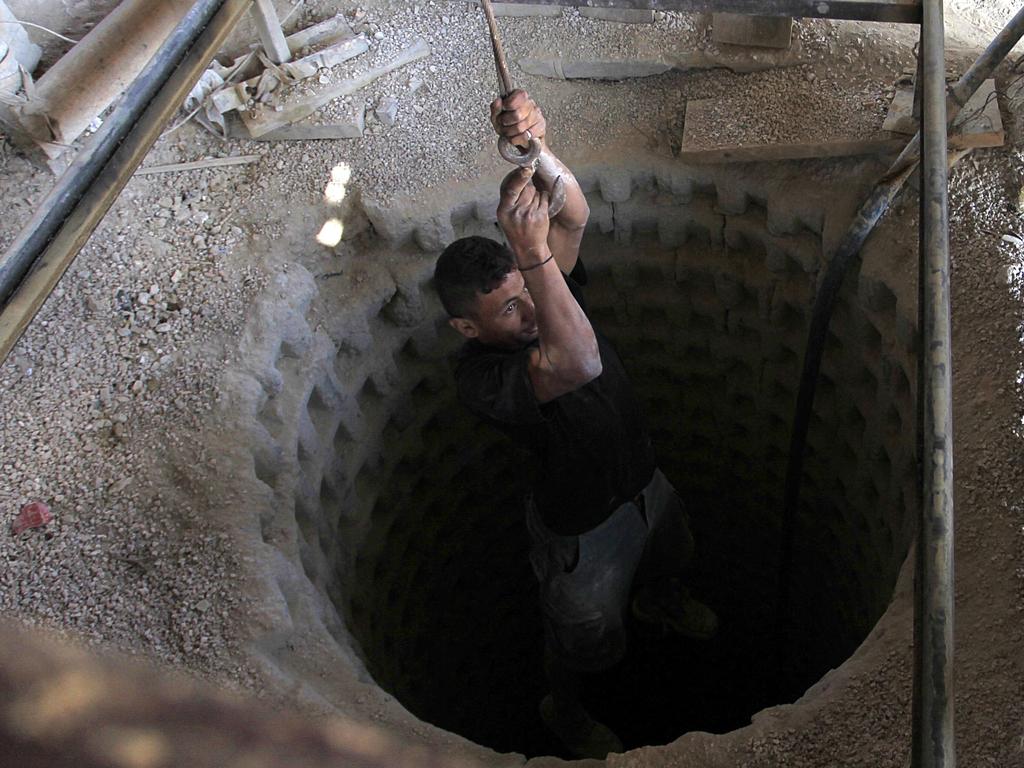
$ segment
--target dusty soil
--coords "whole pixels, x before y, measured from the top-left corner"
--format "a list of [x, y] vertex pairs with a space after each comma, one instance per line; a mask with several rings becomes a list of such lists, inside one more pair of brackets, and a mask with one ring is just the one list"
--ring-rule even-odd
[[[378, 200], [425, 195], [437, 184], [474, 180], [499, 168], [485, 114], [495, 78], [481, 15], [462, 2], [368, 2], [361, 5], [383, 37], [350, 71], [384, 60], [420, 35], [433, 45], [434, 55], [357, 93], [371, 111], [384, 95], [399, 99], [399, 122], [391, 129], [371, 118], [361, 140], [299, 143], [220, 142], [191, 123], [158, 141], [146, 165], [255, 153], [259, 163], [223, 169], [134, 178], [0, 371], [0, 522], [6, 527], [24, 502], [41, 498], [53, 507], [54, 523], [16, 537], [0, 531], [0, 611], [8, 618], [46, 627], [247, 689], [277, 695], [248, 663], [240, 631], [251, 611], [245, 586], [253, 565], [236, 547], [222, 518], [215, 462], [219, 439], [220, 373], [233, 362], [249, 308], [275, 269], [308, 246], [332, 211], [322, 197], [334, 167], [351, 167], [351, 189]], [[957, 482], [957, 751], [962, 765], [1024, 766], [1024, 725], [1020, 708], [1024, 650], [1024, 465], [1021, 461], [1024, 327], [1024, 222], [1019, 205], [1024, 165], [1024, 97], [1007, 66], [998, 77], [1009, 145], [978, 153], [957, 167], [950, 182]], [[676, 73], [625, 83], [546, 80], [512, 72], [546, 109], [553, 145], [570, 159], [616, 145], [677, 152], [685, 103], [690, 98], [744, 95], [756, 113], [759, 94], [820, 89], [846, 96], [820, 100], [800, 118], [822, 125], [878, 101], [912, 59], [910, 31], [884, 26], [802, 21], [795, 31], [808, 60], [798, 66], [740, 75], [724, 70]], [[829, 680], [854, 692], [855, 705], [783, 733], [763, 728], [729, 750], [735, 765], [902, 766], [909, 743], [910, 637], [904, 632], [904, 648], [880, 662], [881, 676]], [[600, 50], [624, 57], [681, 41], [707, 47], [706, 17], [669, 15], [650, 27], [590, 21], [568, 11], [561, 19], [502, 19], [508, 49], [517, 54], [555, 50], [566, 56]], [[53, 181], [0, 144], [0, 248], [8, 244]], [[947, 8], [953, 70], [963, 66], [1017, 8], [1007, 0], [958, 0]], [[915, 196], [910, 192], [876, 236], [915, 238]], [[289, 32], [353, 4], [307, 1], [290, 17]], [[329, 269], [339, 256], [327, 248], [308, 258], [310, 268]], [[666, 764], [644, 753], [614, 759], [616, 765]]]

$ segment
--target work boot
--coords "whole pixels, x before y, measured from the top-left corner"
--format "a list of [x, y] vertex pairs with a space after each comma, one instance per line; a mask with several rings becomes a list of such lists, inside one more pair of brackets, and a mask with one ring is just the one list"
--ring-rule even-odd
[[632, 601], [631, 608], [633, 616], [639, 621], [647, 624], [660, 627], [663, 632], [670, 632], [690, 638], [704, 640], [709, 639], [716, 634], [718, 626], [718, 618], [711, 608], [692, 597], [689, 590], [675, 577], [659, 584], [642, 587], [638, 590]]
[[576, 711], [570, 715], [556, 712], [553, 696], [549, 694], [540, 702], [540, 714], [544, 723], [561, 741], [574, 757], [604, 760], [610, 752], [624, 753], [624, 748], [620, 740], [607, 726], [592, 719], [583, 707], [577, 705]]

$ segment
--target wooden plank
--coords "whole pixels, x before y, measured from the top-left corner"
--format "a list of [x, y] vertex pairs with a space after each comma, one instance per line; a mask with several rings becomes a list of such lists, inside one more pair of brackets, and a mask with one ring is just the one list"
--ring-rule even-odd
[[[1005, 134], [997, 99], [994, 78], [984, 82], [967, 103], [955, 120], [948, 142], [951, 149], [981, 148], [1003, 146], [1005, 142]], [[906, 135], [914, 135], [919, 127], [918, 121], [913, 118], [913, 85], [908, 84], [898, 87], [883, 126], [883, 130]]]
[[256, 27], [264, 49], [271, 60], [278, 64], [289, 61], [291, 57], [291, 52], [284, 35], [275, 9], [272, 0], [254, 0], [251, 9], [251, 14]]
[[287, 37], [286, 41], [292, 53], [297, 54], [304, 48], [312, 48], [317, 45], [325, 43], [333, 43], [354, 37], [354, 32], [342, 13], [338, 13], [333, 17], [307, 28], [298, 31]]
[[[918, 127], [909, 115], [912, 109], [912, 86], [899, 89], [884, 121], [865, 104], [859, 109], [856, 94], [837, 94], [835, 102], [819, 102], [822, 112], [809, 119], [798, 118], [807, 111], [793, 108], [793, 103], [810, 97], [805, 93], [786, 94], [755, 115], [744, 101], [731, 98], [692, 100], [687, 103], [680, 159], [696, 163], [771, 161], [899, 152]], [[948, 143], [951, 150], [1003, 146], [1005, 135], [996, 98], [994, 81], [988, 80], [972, 97], [954, 124]]]
[[163, 165], [157, 165], [139, 168], [135, 173], [136, 176], [141, 175], [172, 173], [218, 167], [242, 165], [255, 163], [261, 159], [261, 155], [243, 155], [239, 156], [212, 158], [189, 162]]
[[[307, 79], [318, 73], [319, 69], [329, 69], [368, 51], [369, 45], [365, 37], [360, 37], [347, 39], [324, 48], [298, 60], [281, 64], [280, 68], [296, 80]], [[251, 96], [250, 92], [256, 90], [263, 75], [258, 75], [243, 82], [218, 91], [212, 95], [212, 101], [220, 114], [230, 111], [243, 108]]]
[[[755, 140], [720, 143], [708, 142], [704, 137], [715, 134], [714, 126], [730, 118], [724, 117], [721, 110], [724, 100], [705, 99], [688, 101], [686, 110], [683, 139], [679, 158], [687, 162], [704, 163], [772, 161], [899, 152], [907, 142], [906, 137], [879, 130], [867, 136], [834, 136], [812, 139], [791, 139], [774, 143], [766, 141], [760, 142]], [[741, 120], [744, 113], [743, 105], [737, 104], [733, 110], [736, 120]], [[732, 107], [726, 104], [727, 111]]]
[[[805, 0], [587, 0], [586, 5], [593, 7], [646, 10], [701, 12], [722, 12], [766, 16], [785, 16], [799, 18], [822, 18], [918, 24], [921, 19], [921, 0]], [[539, 5], [576, 7], [581, 4], [579, 0], [504, 0], [508, 4]]]
[[727, 13], [717, 13], [713, 15], [712, 30], [712, 38], [714, 42], [731, 45], [788, 49], [791, 45], [793, 18], [756, 16]]
[[227, 137], [260, 141], [300, 141], [354, 139], [361, 138], [365, 130], [365, 107], [361, 104], [354, 107], [352, 111], [340, 119], [335, 119], [328, 123], [319, 123], [316, 115], [274, 130], [257, 137], [251, 136], [237, 112], [226, 116]]
[[380, 67], [368, 71], [354, 78], [339, 82], [311, 95], [283, 105], [279, 111], [264, 108], [254, 112], [242, 112], [242, 117], [251, 136], [258, 137], [309, 116], [333, 100], [352, 93], [364, 87], [382, 76], [416, 61], [428, 57], [431, 52], [430, 47], [423, 39], [419, 39], [390, 62]]

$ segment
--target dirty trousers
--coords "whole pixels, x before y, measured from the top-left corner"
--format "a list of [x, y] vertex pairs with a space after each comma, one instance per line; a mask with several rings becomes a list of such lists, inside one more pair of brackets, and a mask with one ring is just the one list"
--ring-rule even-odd
[[540, 586], [540, 601], [547, 651], [563, 664], [578, 671], [597, 671], [609, 668], [623, 658], [626, 650], [625, 616], [634, 584], [651, 583], [679, 575], [693, 555], [694, 543], [680, 498], [662, 472], [656, 469], [653, 478], [638, 496], [618, 506], [602, 524], [580, 535], [562, 536], [547, 529], [530, 497], [526, 502], [526, 520], [531, 540], [530, 561]]

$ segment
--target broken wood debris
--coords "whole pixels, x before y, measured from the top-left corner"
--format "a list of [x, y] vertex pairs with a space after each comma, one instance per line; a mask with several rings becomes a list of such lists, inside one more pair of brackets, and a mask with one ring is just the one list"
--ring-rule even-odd
[[244, 109], [251, 98], [260, 100], [283, 84], [291, 84], [314, 76], [322, 69], [330, 69], [369, 50], [369, 44], [365, 37], [360, 36], [337, 43], [295, 61], [269, 67], [259, 75], [227, 88], [221, 89], [212, 94], [211, 98], [218, 112], [222, 114], [231, 110]]
[[[292, 54], [302, 56], [309, 55], [316, 47], [333, 44], [357, 36], [341, 13], [322, 22], [289, 35], [285, 39]], [[210, 67], [227, 80], [229, 73], [238, 70], [238, 78], [247, 79], [259, 75], [261, 70], [257, 65], [258, 61], [253, 50], [225, 66], [214, 60]]]
[[365, 127], [365, 106], [359, 105], [350, 116], [343, 120], [324, 124], [314, 123], [311, 118], [279, 128], [257, 137], [252, 137], [240, 118], [232, 116], [227, 123], [227, 137], [260, 141], [300, 141], [350, 139], [362, 137]]
[[[1005, 143], [1005, 134], [997, 99], [994, 78], [984, 82], [963, 107], [949, 131], [948, 143], [950, 148], [981, 148], [1001, 146]], [[900, 82], [883, 125], [884, 130], [909, 135], [916, 133], [920, 124], [913, 116], [914, 87], [912, 82]]]
[[175, 164], [157, 165], [139, 168], [134, 175], [144, 175], [180, 172], [210, 168], [241, 165], [254, 163], [261, 159], [261, 155], [252, 154], [228, 157], [212, 158]]
[[243, 120], [252, 138], [261, 137], [277, 129], [298, 121], [311, 115], [319, 109], [335, 99], [351, 94], [387, 74], [430, 55], [432, 49], [422, 38], [418, 40], [401, 52], [391, 61], [384, 65], [367, 71], [355, 77], [333, 84], [319, 92], [276, 107], [274, 110], [262, 109], [241, 113]]
[[338, 13], [334, 17], [294, 33], [285, 39], [293, 54], [300, 54], [304, 49], [311, 48], [317, 45], [333, 43], [354, 37], [354, 32], [342, 13]]
[[[357, 138], [364, 134], [366, 105], [357, 105], [352, 117], [321, 124], [306, 119], [333, 100], [349, 95], [392, 71], [431, 55], [430, 45], [419, 38], [390, 62], [329, 86], [330, 76], [325, 72], [368, 51], [371, 43], [363, 34], [358, 35], [341, 13], [329, 19], [286, 37], [290, 52], [304, 54], [298, 59], [279, 64], [259, 48], [227, 66], [214, 62], [204, 78], [190, 96], [184, 122], [192, 118], [221, 138], [243, 138], [267, 140], [303, 140]], [[379, 119], [390, 127], [397, 118], [398, 104], [389, 102], [380, 110]], [[288, 89], [319, 74], [319, 84], [328, 86], [309, 95], [310, 88]], [[227, 119], [230, 112], [236, 112], [241, 119]], [[233, 82], [240, 77], [245, 77], [244, 82]], [[311, 51], [316, 45], [325, 46]]]
[[281, 24], [271, 0], [254, 0], [250, 8], [251, 15], [265, 51], [273, 62], [279, 64], [289, 61], [292, 54], [282, 31]]

